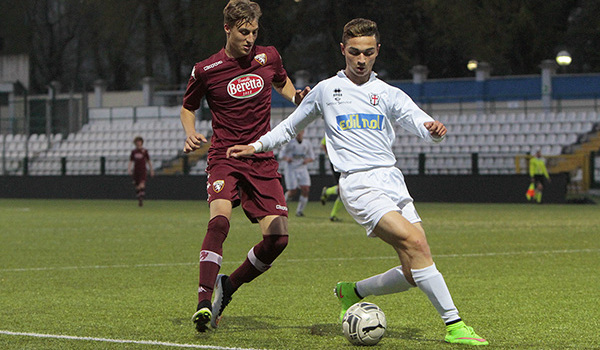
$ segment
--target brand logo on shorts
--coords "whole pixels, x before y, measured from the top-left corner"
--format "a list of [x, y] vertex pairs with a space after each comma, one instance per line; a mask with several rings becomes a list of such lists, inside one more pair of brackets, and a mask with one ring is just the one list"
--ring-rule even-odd
[[264, 86], [264, 81], [262, 77], [258, 75], [252, 74], [247, 74], [235, 78], [228, 83], [227, 87], [227, 91], [230, 96], [234, 98], [240, 99], [244, 99], [252, 97], [256, 95], [261, 92]]
[[261, 54], [255, 56], [254, 59], [255, 60], [261, 65], [263, 66], [265, 65], [267, 61], [267, 57], [265, 53], [261, 53]]
[[217, 181], [213, 182], [213, 189], [215, 193], [219, 193], [224, 187], [224, 180], [215, 180]]
[[279, 205], [276, 205], [276, 209], [286, 211], [287, 213], [288, 209], [286, 206]]

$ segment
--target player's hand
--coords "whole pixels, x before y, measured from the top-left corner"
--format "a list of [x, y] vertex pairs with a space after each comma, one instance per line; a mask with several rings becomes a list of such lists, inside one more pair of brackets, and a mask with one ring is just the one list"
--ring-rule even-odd
[[206, 138], [203, 134], [197, 133], [193, 133], [195, 134], [192, 134], [186, 138], [183, 151], [185, 152], [183, 153], [189, 153], [201, 148], [202, 144], [208, 142]]
[[236, 145], [227, 149], [226, 153], [226, 157], [229, 158], [231, 157], [236, 158], [252, 156], [255, 152], [256, 151], [254, 147], [249, 145]]
[[308, 86], [307, 86], [303, 89], [305, 90], [296, 90], [296, 95], [295, 93], [294, 101], [296, 105], [299, 105], [307, 94], [310, 92], [311, 88]]
[[425, 122], [424, 124], [425, 128], [429, 131], [432, 137], [436, 138], [440, 138], [444, 136], [447, 132], [447, 130], [444, 124], [438, 121], [434, 121], [432, 122]]
[[150, 171], [150, 175], [152, 178], [156, 175], [155, 174], [154, 170], [152, 170]]

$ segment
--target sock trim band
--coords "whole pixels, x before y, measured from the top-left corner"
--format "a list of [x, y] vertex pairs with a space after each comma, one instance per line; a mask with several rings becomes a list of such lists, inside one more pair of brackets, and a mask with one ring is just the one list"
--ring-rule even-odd
[[206, 250], [202, 250], [200, 253], [199, 259], [200, 263], [205, 262], [211, 262], [216, 264], [221, 267], [222, 261], [222, 256], [212, 251]]
[[250, 262], [258, 271], [263, 272], [267, 271], [271, 266], [272, 265], [266, 264], [264, 263], [257, 258], [254, 252], [254, 248], [251, 248], [248, 253], [247, 257]]

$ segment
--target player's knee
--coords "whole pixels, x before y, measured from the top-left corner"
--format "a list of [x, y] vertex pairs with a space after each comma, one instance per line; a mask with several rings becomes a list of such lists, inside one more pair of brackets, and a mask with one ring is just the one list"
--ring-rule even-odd
[[230, 226], [229, 220], [225, 216], [221, 215], [217, 215], [210, 220], [208, 224], [208, 232], [213, 232], [221, 234], [225, 236], [227, 236]]
[[426, 256], [426, 257], [430, 256], [430, 249], [428, 243], [424, 237], [411, 237], [405, 241], [405, 245], [408, 249], [414, 255]]
[[263, 243], [266, 250], [277, 254], [277, 255], [281, 254], [286, 247], [288, 243], [289, 235], [264, 235], [263, 238]]

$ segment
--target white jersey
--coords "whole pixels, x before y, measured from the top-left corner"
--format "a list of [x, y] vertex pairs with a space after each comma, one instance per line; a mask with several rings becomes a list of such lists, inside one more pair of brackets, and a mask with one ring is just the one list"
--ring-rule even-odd
[[430, 142], [439, 142], [444, 138], [433, 138], [423, 124], [434, 120], [417, 106], [403, 91], [384, 82], [377, 78], [375, 73], [371, 73], [370, 79], [362, 85], [357, 85], [348, 79], [343, 70], [335, 76], [318, 83], [305, 97], [302, 102], [292, 114], [271, 131], [264, 135], [259, 140], [263, 146], [262, 151], [271, 150], [294, 138], [297, 133], [318, 117], [323, 117], [325, 122], [325, 132], [327, 152], [335, 169], [343, 173], [351, 173], [381, 167], [390, 167], [395, 165], [396, 161], [392, 148], [395, 138], [395, 134], [392, 122], [397, 122], [406, 130]]
[[292, 158], [291, 162], [286, 162], [286, 166], [292, 169], [296, 169], [302, 167], [307, 168], [307, 165], [304, 163], [305, 159], [309, 158], [314, 160], [315, 158], [313, 149], [311, 144], [308, 139], [303, 139], [302, 143], [298, 142], [297, 138], [293, 138], [286, 146], [285, 145], [279, 154], [280, 159], [287, 157]]

